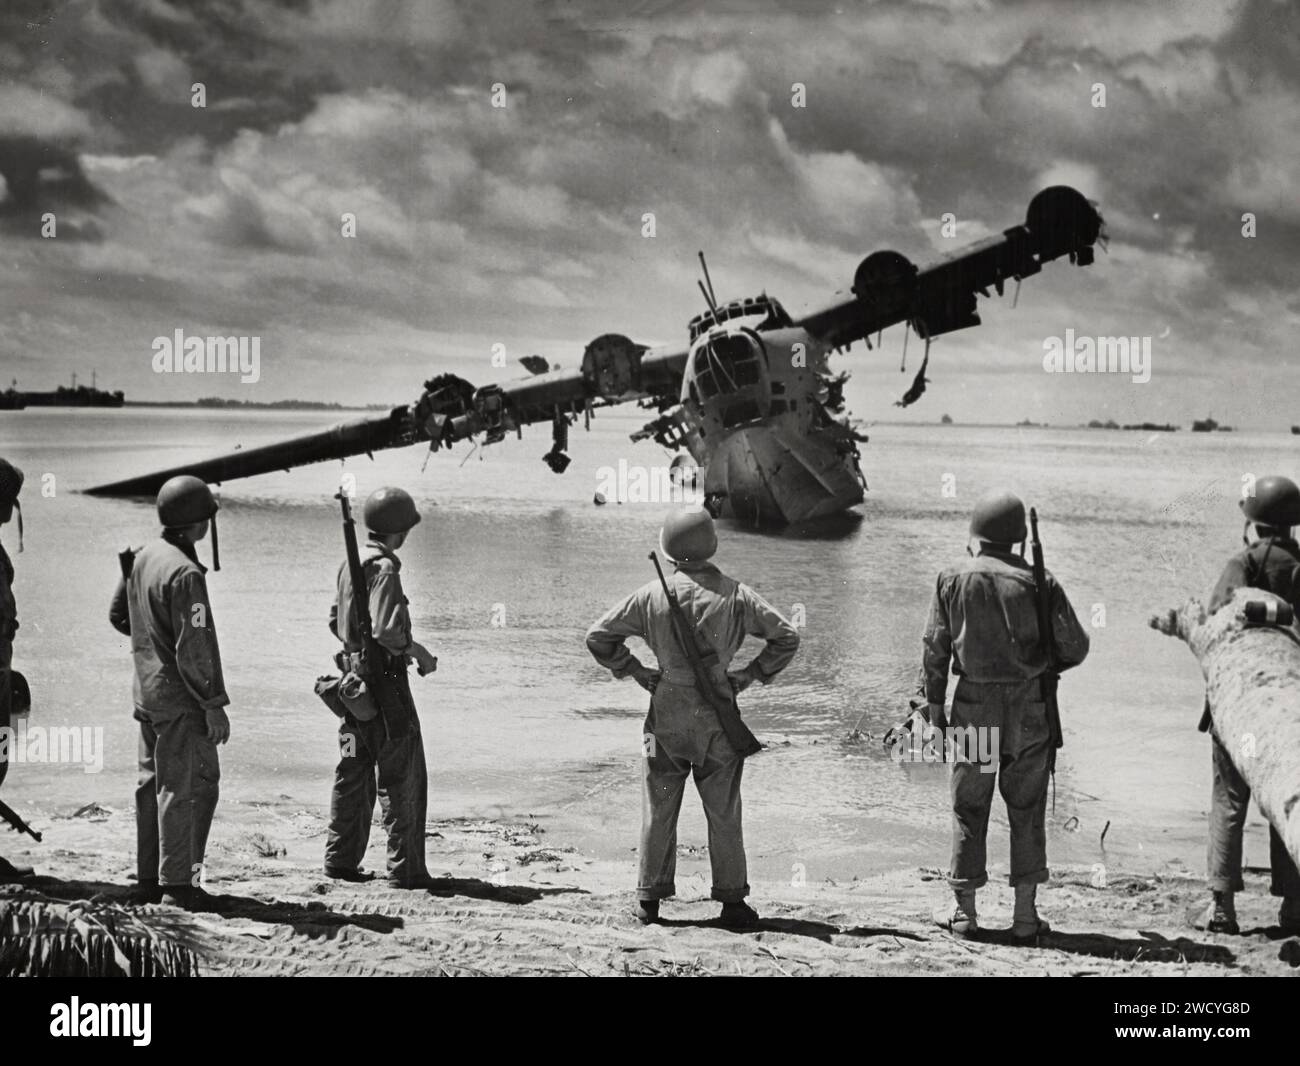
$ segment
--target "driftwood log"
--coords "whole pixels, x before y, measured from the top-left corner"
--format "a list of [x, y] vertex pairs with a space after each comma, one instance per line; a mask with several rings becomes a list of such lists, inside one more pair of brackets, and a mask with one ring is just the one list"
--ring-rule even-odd
[[1243, 612], [1249, 601], [1285, 602], [1271, 593], [1256, 589], [1237, 589], [1232, 600], [1211, 616], [1197, 600], [1149, 620], [1151, 627], [1184, 640], [1197, 657], [1205, 677], [1213, 732], [1225, 747], [1269, 822], [1278, 832], [1293, 859], [1300, 863], [1300, 629], [1247, 626]]

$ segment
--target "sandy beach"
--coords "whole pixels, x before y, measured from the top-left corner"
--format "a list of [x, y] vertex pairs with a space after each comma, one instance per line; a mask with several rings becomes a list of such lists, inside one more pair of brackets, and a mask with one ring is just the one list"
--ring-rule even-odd
[[[949, 901], [940, 869], [924, 867], [850, 880], [784, 884], [756, 881], [751, 899], [764, 917], [759, 930], [735, 934], [714, 925], [718, 906], [708, 899], [708, 859], [702, 844], [683, 842], [679, 852], [679, 898], [665, 905], [662, 924], [643, 928], [631, 916], [633, 863], [589, 858], [547, 830], [545, 816], [429, 822], [428, 863], [438, 886], [427, 892], [402, 892], [378, 882], [357, 886], [330, 881], [318, 871], [325, 824], [321, 812], [279, 802], [225, 805], [214, 829], [206, 887], [220, 902], [222, 914], [187, 915], [161, 906], [148, 909], [192, 935], [205, 976], [438, 976], [443, 975], [744, 976], [1045, 976], [1274, 976], [1292, 973], [1300, 962], [1300, 939], [1279, 937], [1265, 871], [1247, 870], [1247, 891], [1237, 898], [1243, 936], [1199, 934], [1182, 924], [1185, 908], [1203, 897], [1203, 883], [1183, 874], [1129, 876], [1115, 871], [1102, 890], [1088, 867], [1058, 868], [1042, 894], [1042, 910], [1054, 928], [1034, 949], [1015, 946], [1007, 941], [1012, 899], [1003, 877], [996, 876], [981, 896], [981, 920], [989, 927], [978, 942], [954, 938], [932, 925], [931, 910]], [[6, 837], [6, 855], [38, 867], [31, 886], [57, 898], [124, 897], [133, 882], [134, 814], [95, 805], [73, 816], [32, 811], [50, 830], [45, 843], [23, 850]], [[375, 831], [366, 866], [383, 870], [382, 833]]]

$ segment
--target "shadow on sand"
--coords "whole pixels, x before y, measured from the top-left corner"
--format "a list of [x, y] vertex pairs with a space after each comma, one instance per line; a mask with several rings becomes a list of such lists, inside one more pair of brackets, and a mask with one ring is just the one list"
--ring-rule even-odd
[[[1137, 939], [1094, 933], [1069, 933], [1054, 930], [1038, 938], [1034, 946], [1083, 956], [1112, 960], [1179, 963], [1192, 962], [1231, 965], [1236, 961], [1233, 952], [1221, 945], [1201, 942], [1182, 936], [1170, 939], [1153, 932], [1139, 931]], [[981, 930], [974, 942], [1025, 947], [1024, 943], [1014, 939], [1009, 930]]]
[[515, 885], [498, 885], [471, 878], [435, 877], [427, 891], [431, 895], [443, 898], [457, 896], [521, 905], [526, 905], [548, 896], [571, 894], [590, 895], [586, 890], [569, 887], [540, 888], [535, 886]]
[[[204, 914], [227, 919], [245, 919], [260, 923], [289, 926], [299, 934], [331, 937], [341, 928], [351, 926], [379, 933], [388, 933], [403, 927], [403, 919], [387, 915], [332, 911], [324, 902], [297, 903], [259, 900], [255, 898], [228, 894], [210, 894], [213, 910], [209, 912], [175, 912], [201, 918]], [[50, 897], [67, 902], [90, 900], [122, 906], [141, 907], [132, 898], [135, 887], [97, 881], [63, 880], [38, 876], [23, 880], [22, 886]]]

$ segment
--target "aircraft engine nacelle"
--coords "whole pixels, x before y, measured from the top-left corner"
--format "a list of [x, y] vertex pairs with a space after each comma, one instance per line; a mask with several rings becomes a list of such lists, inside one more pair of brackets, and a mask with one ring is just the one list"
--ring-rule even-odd
[[901, 253], [888, 250], [873, 252], [863, 259], [855, 272], [852, 290], [859, 300], [884, 310], [909, 307], [916, 289], [918, 269], [914, 263]]
[[1068, 253], [1081, 265], [1090, 265], [1094, 258], [1092, 245], [1096, 242], [1101, 232], [1102, 218], [1091, 202], [1078, 191], [1068, 186], [1053, 186], [1041, 191], [1033, 197], [1027, 211], [1025, 227], [1029, 232], [1032, 243], [1041, 260], [1051, 260]]
[[589, 390], [600, 398], [611, 401], [637, 393], [640, 389], [641, 359], [645, 349], [620, 334], [607, 334], [596, 338], [587, 345], [582, 358], [582, 375]]

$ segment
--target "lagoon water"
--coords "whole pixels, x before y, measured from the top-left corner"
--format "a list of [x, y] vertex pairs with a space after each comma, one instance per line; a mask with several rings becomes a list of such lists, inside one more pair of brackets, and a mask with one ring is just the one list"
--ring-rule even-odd
[[[968, 506], [988, 487], [1009, 482], [1039, 509], [1048, 561], [1093, 635], [1092, 657], [1061, 684], [1065, 734], [1048, 850], [1053, 860], [1142, 872], [1181, 867], [1200, 872], [1209, 782], [1208, 740], [1195, 729], [1204, 691], [1189, 649], [1146, 628], [1147, 614], [1207, 593], [1226, 557], [1241, 544], [1236, 503], [1244, 475], [1296, 471], [1296, 439], [1275, 434], [1158, 434], [1038, 428], [876, 425], [862, 455], [870, 490], [859, 516], [813, 531], [766, 535], [724, 522], [718, 564], [803, 621], [801, 654], [776, 683], [743, 696], [746, 719], [771, 748], [747, 765], [745, 799], [752, 878], [787, 881], [799, 866], [810, 880], [947, 862], [946, 778], [942, 766], [896, 764], [880, 744], [847, 741], [854, 726], [877, 737], [902, 716], [915, 684], [922, 628], [935, 573], [963, 553]], [[549, 444], [542, 428], [490, 448], [426, 455], [414, 448], [349, 461], [361, 497], [384, 482], [409, 487], [426, 515], [402, 553], [416, 631], [440, 658], [436, 676], [414, 680], [431, 772], [431, 816], [536, 814], [555, 843], [573, 844], [586, 854], [631, 858], [639, 816], [638, 765], [645, 696], [632, 682], [615, 682], [588, 657], [583, 630], [612, 602], [647, 580], [663, 503], [592, 504], [603, 465], [667, 463], [660, 447], [626, 440], [644, 418], [602, 413], [588, 435], [574, 428], [569, 472], [557, 477], [540, 461]], [[147, 502], [94, 499], [76, 491], [108, 480], [324, 427], [339, 419], [329, 413], [130, 409], [0, 412], [0, 452], [25, 469], [26, 552], [16, 555], [16, 529], [5, 526], [4, 540], [16, 562], [20, 621], [14, 664], [28, 674], [37, 704], [31, 724], [103, 727], [104, 771], [93, 775], [69, 765], [14, 766], [4, 789], [10, 804], [65, 814], [89, 802], [129, 808], [135, 773], [129, 651], [106, 619], [120, 549], [157, 534]], [[208, 577], [232, 702], [233, 739], [223, 751], [223, 804], [283, 803], [324, 809], [335, 752], [334, 722], [310, 690], [335, 647], [325, 623], [342, 546], [335, 500], [341, 464], [331, 463], [224, 485], [220, 526], [223, 571]], [[705, 843], [704, 821], [692, 796], [683, 807], [682, 845]], [[995, 874], [1006, 870], [1005, 819], [996, 807], [989, 851]], [[1252, 812], [1246, 861], [1267, 864], [1262, 817]]]

